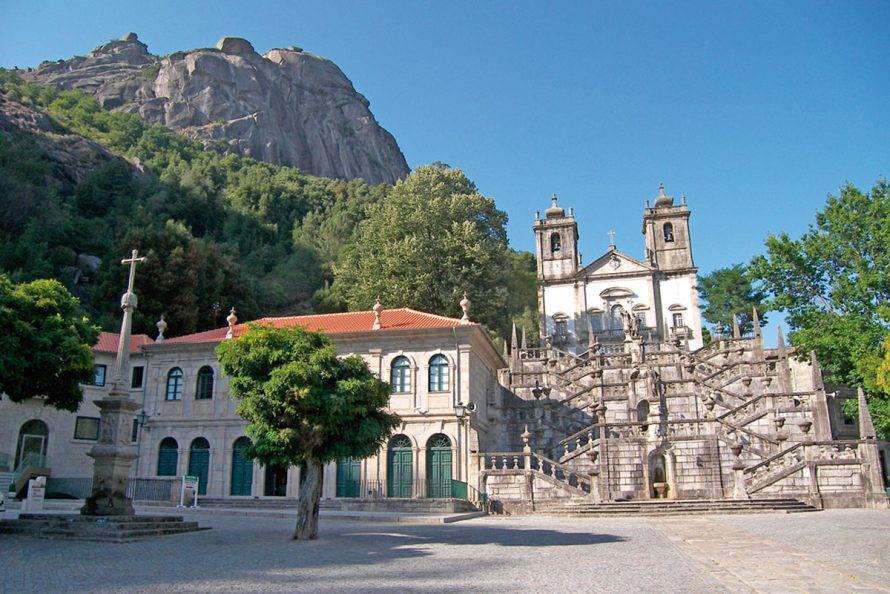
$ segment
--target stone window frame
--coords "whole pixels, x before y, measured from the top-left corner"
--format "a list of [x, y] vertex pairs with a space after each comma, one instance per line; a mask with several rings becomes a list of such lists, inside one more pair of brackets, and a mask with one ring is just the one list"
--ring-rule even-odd
[[[101, 420], [100, 417], [96, 417], [77, 415], [75, 419], [74, 438], [76, 440], [89, 441], [97, 441], [99, 437]], [[84, 436], [81, 432], [82, 427], [81, 423], [87, 421], [95, 421], [94, 431], [88, 431], [88, 435]]]
[[[214, 393], [216, 373], [213, 367], [209, 365], [204, 365], [199, 368], [196, 377], [196, 385], [195, 400], [212, 400]], [[208, 378], [208, 371], [209, 373], [209, 381]]]
[[[440, 351], [431, 355], [427, 364], [427, 388], [429, 393], [446, 393], [450, 392], [452, 388], [451, 383], [451, 370], [452, 364], [448, 356]], [[432, 371], [434, 367], [440, 369], [439, 380], [438, 384], [434, 387], [433, 381], [434, 377]], [[438, 359], [438, 363], [433, 361]]]
[[[165, 386], [165, 401], [181, 401], [182, 399], [184, 381], [185, 377], [184, 373], [180, 367], [173, 367], [168, 371]], [[174, 380], [172, 393], [171, 390], [171, 380]], [[173, 374], [178, 371], [178, 375]]]
[[[396, 394], [403, 395], [412, 393], [412, 373], [414, 365], [411, 359], [407, 356], [403, 354], [399, 354], [390, 361], [390, 388], [391, 394]], [[401, 378], [397, 390], [395, 371], [397, 367], [401, 370], [400, 374]]]

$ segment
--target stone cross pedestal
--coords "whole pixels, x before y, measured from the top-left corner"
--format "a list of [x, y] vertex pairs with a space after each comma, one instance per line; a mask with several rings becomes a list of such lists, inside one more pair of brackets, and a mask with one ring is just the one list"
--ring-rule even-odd
[[131, 259], [122, 260], [122, 264], [129, 264], [130, 270], [127, 291], [121, 298], [123, 317], [117, 354], [109, 394], [96, 403], [100, 411], [100, 434], [97, 442], [87, 454], [94, 460], [92, 491], [81, 510], [81, 515], [108, 516], [135, 515], [132, 501], [127, 495], [127, 484], [130, 468], [137, 455], [136, 447], [131, 443], [132, 424], [140, 404], [130, 399], [128, 390], [130, 338], [133, 312], [137, 308], [138, 301], [133, 291], [136, 264], [146, 259], [138, 257], [138, 252], [133, 250]]

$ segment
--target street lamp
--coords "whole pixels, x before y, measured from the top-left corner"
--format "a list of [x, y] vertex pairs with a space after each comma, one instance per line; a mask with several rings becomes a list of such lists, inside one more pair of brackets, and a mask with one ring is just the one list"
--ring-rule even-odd
[[147, 414], [144, 409], [137, 415], [136, 419], [139, 426], [144, 428], [149, 418]]
[[454, 405], [454, 412], [456, 417], [460, 420], [462, 420], [466, 414], [467, 408], [464, 404], [460, 402]]

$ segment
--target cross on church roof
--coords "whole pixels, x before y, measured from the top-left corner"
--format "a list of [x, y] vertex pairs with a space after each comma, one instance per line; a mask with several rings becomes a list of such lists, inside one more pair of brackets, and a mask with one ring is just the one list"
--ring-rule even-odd
[[607, 234], [608, 234], [610, 239], [610, 244], [609, 242], [610, 247], [614, 247], [615, 245], [615, 238], [616, 232], [612, 229], [610, 229]]

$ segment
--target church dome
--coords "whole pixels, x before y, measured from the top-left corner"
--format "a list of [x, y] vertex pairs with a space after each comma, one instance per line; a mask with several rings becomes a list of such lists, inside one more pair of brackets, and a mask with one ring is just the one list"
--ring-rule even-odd
[[655, 206], [656, 208], [668, 206], [673, 206], [673, 198], [665, 194], [664, 183], [659, 183], [659, 194], [655, 201]]
[[557, 201], [557, 195], [554, 193], [551, 198], [552, 203], [550, 207], [545, 211], [546, 218], [562, 218], [565, 216], [565, 212], [563, 208], [559, 207]]

